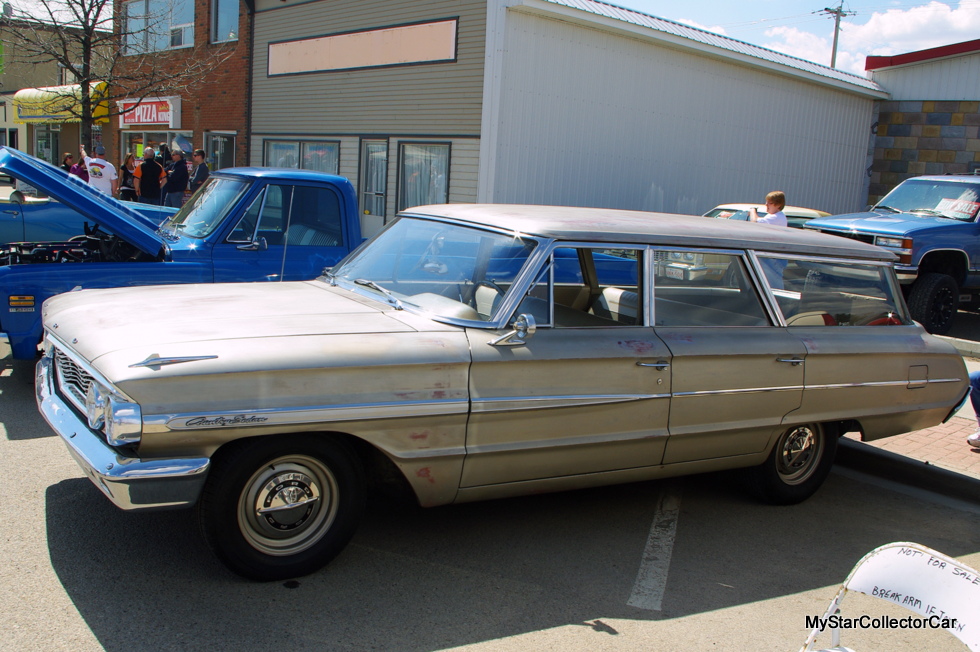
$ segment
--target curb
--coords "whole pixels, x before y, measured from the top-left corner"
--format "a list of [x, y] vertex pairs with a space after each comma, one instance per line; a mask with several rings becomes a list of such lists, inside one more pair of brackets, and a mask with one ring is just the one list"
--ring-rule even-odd
[[976, 342], [968, 340], [959, 339], [946, 336], [935, 336], [942, 340], [947, 342], [954, 346], [962, 357], [980, 358], [980, 342]]
[[958, 500], [980, 504], [980, 479], [938, 467], [927, 462], [913, 459], [860, 442], [844, 438], [840, 438], [835, 463], [885, 479], [913, 486]]

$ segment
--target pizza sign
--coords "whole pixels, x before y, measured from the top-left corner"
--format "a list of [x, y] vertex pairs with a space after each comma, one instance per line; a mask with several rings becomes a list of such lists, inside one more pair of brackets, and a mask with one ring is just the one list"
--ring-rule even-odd
[[145, 101], [141, 103], [132, 102], [123, 104], [123, 109], [122, 120], [124, 125], [163, 124], [170, 124], [172, 116], [172, 109], [169, 101], [163, 100], [161, 101]]

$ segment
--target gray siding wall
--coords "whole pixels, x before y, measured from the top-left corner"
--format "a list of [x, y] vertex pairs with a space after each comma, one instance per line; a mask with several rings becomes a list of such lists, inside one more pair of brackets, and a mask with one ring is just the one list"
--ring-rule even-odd
[[[358, 134], [479, 135], [482, 101], [486, 5], [484, 0], [323, 0], [298, 4], [258, 2], [255, 18], [255, 41], [253, 71], [252, 130], [257, 134]], [[449, 18], [459, 17], [457, 62], [268, 77], [268, 43]]]
[[[719, 203], [761, 201], [769, 190], [784, 189], [789, 203], [840, 213], [861, 208], [865, 199], [867, 153], [874, 108], [871, 98], [610, 32], [506, 8], [501, 42], [490, 42], [488, 49], [501, 52], [499, 71], [488, 72], [480, 201], [593, 206], [701, 214]], [[491, 26], [501, 19], [491, 13]]]
[[980, 100], [980, 53], [979, 53], [876, 71], [872, 71], [871, 78], [887, 89], [891, 94], [893, 100], [975, 101]]

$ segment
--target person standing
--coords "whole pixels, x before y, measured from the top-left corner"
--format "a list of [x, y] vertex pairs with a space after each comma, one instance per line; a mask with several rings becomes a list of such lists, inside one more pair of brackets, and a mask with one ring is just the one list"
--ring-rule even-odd
[[179, 208], [183, 205], [184, 193], [188, 186], [189, 174], [182, 150], [173, 150], [171, 154], [172, 162], [167, 168], [167, 179], [163, 189], [164, 196], [163, 201], [163, 205], [168, 207]]
[[206, 152], [202, 149], [196, 149], [192, 155], [192, 161], [196, 166], [190, 180], [190, 190], [192, 194], [200, 188], [208, 178], [210, 173], [208, 165], [206, 161]]
[[76, 176], [86, 183], [89, 181], [89, 174], [87, 168], [86, 169], [84, 158], [73, 165], [71, 167], [68, 174]]
[[754, 206], [749, 212], [749, 221], [760, 223], [772, 224], [782, 226], [788, 226], [787, 218], [782, 211], [785, 206], [785, 194], [781, 191], [774, 191], [766, 194], [766, 214], [760, 216]]
[[135, 173], [136, 167], [135, 162], [135, 158], [132, 152], [127, 152], [120, 166], [121, 182], [119, 190], [119, 196], [121, 200], [126, 201], [134, 202], [138, 201], [135, 185]]
[[118, 178], [115, 166], [104, 159], [105, 149], [102, 145], [96, 145], [95, 150], [96, 157], [88, 157], [84, 145], [80, 145], [81, 156], [87, 167], [89, 176], [88, 183], [105, 194], [112, 196], [116, 195], [118, 184]]
[[65, 172], [70, 173], [72, 168], [74, 164], [74, 158], [72, 153], [66, 152], [64, 155], [61, 167]]
[[155, 154], [153, 148], [145, 147], [143, 153], [143, 162], [134, 171], [136, 192], [140, 203], [160, 205], [161, 188], [166, 176], [164, 169], [154, 158]]
[[980, 449], [980, 371], [974, 371], [969, 373], [969, 379], [971, 388], [970, 395], [970, 400], [976, 416], [978, 424], [977, 430], [967, 438], [967, 442], [970, 447]]

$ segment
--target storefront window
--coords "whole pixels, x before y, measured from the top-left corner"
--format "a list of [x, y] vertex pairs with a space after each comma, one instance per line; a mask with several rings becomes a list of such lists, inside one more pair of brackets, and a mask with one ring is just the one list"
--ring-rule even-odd
[[60, 125], [58, 125], [59, 129], [55, 129], [48, 125], [43, 124], [39, 124], [34, 127], [35, 140], [34, 155], [35, 157], [53, 164], [60, 165]]
[[337, 174], [339, 170], [339, 142], [331, 141], [311, 141], [307, 142], [293, 141], [266, 140], [264, 148], [264, 165], [271, 167], [308, 169], [333, 174]]
[[420, 205], [448, 203], [448, 182], [450, 151], [450, 144], [416, 144], [402, 143], [400, 147], [400, 177], [398, 210]]
[[120, 159], [128, 152], [132, 152], [138, 159], [143, 159], [144, 148], [149, 147], [153, 148], [158, 158], [162, 157], [163, 162], [170, 162], [170, 153], [175, 146], [181, 148], [188, 160], [194, 148], [192, 140], [193, 132], [162, 131], [158, 132], [122, 131], [123, 150]]
[[211, 41], [216, 42], [233, 41], [238, 39], [239, 11], [239, 0], [212, 0], [212, 14]]

